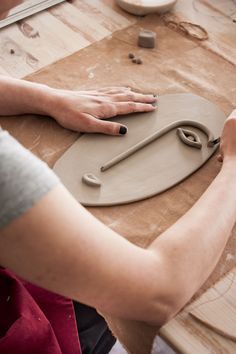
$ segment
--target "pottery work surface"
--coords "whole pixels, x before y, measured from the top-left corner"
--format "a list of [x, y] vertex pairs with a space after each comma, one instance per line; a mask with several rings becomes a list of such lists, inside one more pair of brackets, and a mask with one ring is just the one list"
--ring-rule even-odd
[[[174, 335], [174, 341], [178, 342], [180, 338], [184, 345], [178, 345], [178, 350], [182, 353], [213, 354], [232, 354], [236, 353], [236, 332], [235, 328], [236, 320], [236, 268], [234, 268], [213, 286], [199, 297], [199, 298], [184, 309], [179, 316], [168, 323], [161, 330], [162, 337], [169, 338], [169, 329]], [[178, 320], [185, 321], [190, 318], [192, 323], [187, 327], [179, 326]], [[208, 341], [210, 344], [208, 347]]]
[[176, 2], [176, 0], [116, 0], [117, 4], [126, 11], [132, 14], [137, 15], [146, 15], [152, 13], [163, 13], [168, 11], [173, 7]]
[[236, 273], [236, 269], [233, 269], [232, 271], [214, 286], [205, 293], [195, 302], [191, 305], [189, 311], [190, 315], [208, 327], [213, 331], [219, 334], [224, 337], [236, 342]]
[[74, 143], [55, 164], [54, 170], [67, 188], [80, 203], [89, 206], [97, 206], [123, 204], [148, 198], [162, 192], [175, 185], [190, 175], [205, 163], [214, 152], [217, 146], [208, 146], [208, 136], [204, 131], [196, 127], [187, 125], [181, 126], [194, 134], [191, 138], [196, 135], [200, 140], [202, 145], [200, 149], [186, 144], [178, 137], [177, 130], [173, 129], [136, 151], [135, 148], [133, 153], [104, 170], [102, 167], [126, 152], [158, 131], [177, 121], [192, 121], [197, 122], [206, 127], [214, 138], [220, 137], [226, 116], [215, 105], [205, 99], [193, 94], [171, 94], [160, 96], [157, 111], [120, 117], [115, 120], [128, 126], [128, 134], [121, 137], [108, 136], [99, 134], [85, 134]]

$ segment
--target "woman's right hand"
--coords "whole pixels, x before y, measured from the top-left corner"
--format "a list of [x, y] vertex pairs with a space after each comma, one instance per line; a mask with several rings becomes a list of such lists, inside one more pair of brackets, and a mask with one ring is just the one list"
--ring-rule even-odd
[[220, 162], [224, 162], [224, 164], [229, 161], [236, 162], [236, 110], [235, 108], [230, 114], [225, 122], [222, 135], [221, 137], [220, 152], [220, 156], [219, 154], [218, 159]]

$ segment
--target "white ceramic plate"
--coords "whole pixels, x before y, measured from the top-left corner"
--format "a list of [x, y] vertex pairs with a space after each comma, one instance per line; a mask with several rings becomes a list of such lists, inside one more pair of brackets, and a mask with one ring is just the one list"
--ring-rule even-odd
[[117, 4], [126, 11], [132, 14], [137, 15], [146, 15], [150, 13], [163, 13], [168, 11], [173, 7], [177, 0], [116, 0]]

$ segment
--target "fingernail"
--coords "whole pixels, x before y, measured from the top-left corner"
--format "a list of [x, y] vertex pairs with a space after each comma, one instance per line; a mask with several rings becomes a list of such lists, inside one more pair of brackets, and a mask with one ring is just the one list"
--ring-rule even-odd
[[127, 132], [127, 128], [124, 126], [120, 126], [119, 133], [121, 135], [125, 135]]

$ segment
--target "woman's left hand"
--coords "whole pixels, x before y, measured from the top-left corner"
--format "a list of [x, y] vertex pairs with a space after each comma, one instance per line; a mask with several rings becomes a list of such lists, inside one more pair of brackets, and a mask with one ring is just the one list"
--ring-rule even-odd
[[54, 104], [51, 105], [50, 114], [59, 124], [66, 128], [79, 132], [100, 133], [115, 135], [125, 134], [128, 128], [116, 122], [106, 121], [105, 119], [120, 115], [138, 112], [152, 112], [156, 107], [152, 105], [156, 103], [157, 99], [156, 95], [148, 94], [143, 94], [135, 92], [129, 88], [125, 87], [109, 87], [101, 89], [84, 91], [54, 90]]

